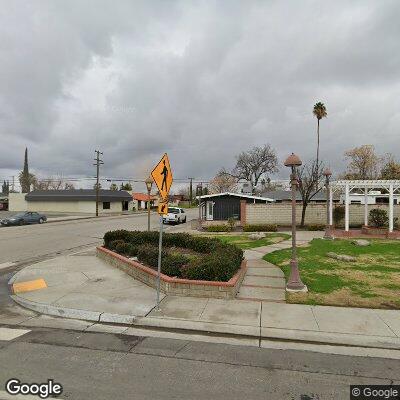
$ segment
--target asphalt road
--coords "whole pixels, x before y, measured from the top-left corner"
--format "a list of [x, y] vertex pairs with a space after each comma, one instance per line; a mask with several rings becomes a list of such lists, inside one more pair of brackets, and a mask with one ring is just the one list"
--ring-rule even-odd
[[316, 399], [349, 399], [349, 384], [400, 384], [400, 364], [398, 360], [330, 355], [304, 351], [264, 349], [171, 339], [153, 338], [112, 334], [38, 328], [10, 341], [0, 341], [0, 397], [6, 381], [11, 378], [17, 378], [26, 383], [45, 382], [51, 378], [62, 385], [64, 390], [61, 399], [81, 400], [140, 399], [222, 399], [276, 400], [285, 399], [307, 400]]
[[[2, 263], [11, 262], [28, 262], [54, 256], [90, 245], [96, 245], [101, 243], [104, 233], [110, 230], [120, 229], [141, 230], [147, 229], [147, 214], [137, 214], [135, 215], [112, 217], [100, 217], [97, 219], [90, 219], [49, 223], [41, 225], [32, 225], [17, 227], [9, 227], [0, 229], [0, 269]], [[159, 225], [159, 217], [157, 213], [152, 213], [151, 218], [151, 225], [154, 229], [158, 229]], [[187, 210], [188, 221], [197, 216], [197, 209]], [[167, 225], [166, 230], [178, 230], [184, 228], [185, 224], [174, 227]]]

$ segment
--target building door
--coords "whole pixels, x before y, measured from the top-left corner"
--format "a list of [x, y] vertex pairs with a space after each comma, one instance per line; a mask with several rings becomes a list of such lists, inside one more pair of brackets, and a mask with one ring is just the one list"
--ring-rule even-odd
[[211, 201], [207, 201], [206, 204], [206, 220], [213, 220], [213, 215], [214, 203]]

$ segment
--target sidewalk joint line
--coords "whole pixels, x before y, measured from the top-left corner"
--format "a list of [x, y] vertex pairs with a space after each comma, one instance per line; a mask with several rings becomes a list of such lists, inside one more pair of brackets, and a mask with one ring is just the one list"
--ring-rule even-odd
[[314, 319], [317, 325], [319, 331], [321, 331], [319, 324], [315, 315], [313, 307], [311, 307], [311, 311]]

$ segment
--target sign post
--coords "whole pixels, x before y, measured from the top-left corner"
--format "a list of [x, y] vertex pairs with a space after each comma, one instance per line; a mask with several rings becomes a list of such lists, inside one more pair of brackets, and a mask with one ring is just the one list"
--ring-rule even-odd
[[158, 210], [160, 217], [159, 249], [158, 259], [157, 280], [157, 289], [156, 308], [159, 312], [160, 296], [160, 280], [162, 257], [162, 245], [163, 223], [163, 215], [168, 214], [168, 197], [171, 186], [173, 181], [172, 172], [169, 161], [168, 155], [165, 153], [158, 164], [154, 168], [151, 175], [158, 188], [160, 195]]

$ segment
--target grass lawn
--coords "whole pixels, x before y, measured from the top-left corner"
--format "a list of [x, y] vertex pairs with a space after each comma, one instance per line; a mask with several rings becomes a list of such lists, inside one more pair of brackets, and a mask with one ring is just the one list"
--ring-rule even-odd
[[[309, 293], [287, 293], [287, 302], [292, 303], [315, 304], [362, 307], [400, 309], [400, 240], [370, 240], [371, 244], [365, 247], [356, 246], [349, 240], [341, 239], [332, 241], [320, 239], [314, 239], [309, 246], [298, 249], [300, 273], [303, 281], [308, 287]], [[281, 250], [266, 255], [263, 259], [279, 266], [284, 271], [286, 279], [288, 279], [290, 268], [289, 263], [291, 254], [290, 250]], [[354, 262], [344, 262], [326, 257], [327, 252], [355, 256], [358, 260]]]
[[243, 249], [249, 249], [257, 247], [269, 245], [283, 241], [288, 239], [292, 236], [284, 233], [265, 233], [266, 237], [258, 240], [252, 240], [248, 238], [249, 234], [208, 234], [207, 236], [215, 237], [226, 243], [234, 244]]

